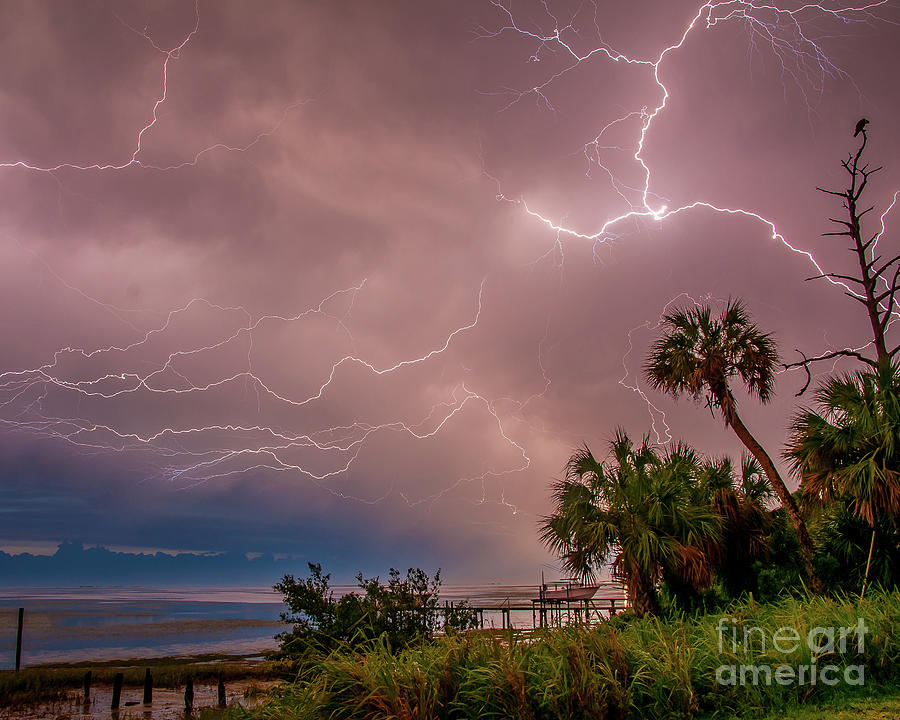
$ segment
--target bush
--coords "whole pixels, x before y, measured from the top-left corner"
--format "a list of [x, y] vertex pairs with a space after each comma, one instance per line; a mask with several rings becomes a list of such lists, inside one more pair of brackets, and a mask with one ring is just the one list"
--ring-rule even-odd
[[281, 593], [289, 611], [281, 615], [282, 620], [293, 625], [292, 630], [278, 635], [281, 645], [277, 657], [299, 660], [311, 655], [316, 656], [340, 647], [353, 648], [380, 638], [392, 651], [432, 638], [438, 631], [453, 632], [475, 627], [475, 613], [463, 603], [447, 609], [440, 606], [439, 592], [441, 584], [440, 570], [432, 578], [421, 569], [409, 569], [404, 579], [396, 569], [390, 569], [388, 582], [383, 585], [378, 577], [366, 579], [361, 574], [357, 575], [358, 586], [364, 593], [353, 592], [336, 599], [330, 585], [330, 574], [324, 574], [320, 564], [308, 563], [310, 576], [299, 580], [287, 574], [273, 588]]

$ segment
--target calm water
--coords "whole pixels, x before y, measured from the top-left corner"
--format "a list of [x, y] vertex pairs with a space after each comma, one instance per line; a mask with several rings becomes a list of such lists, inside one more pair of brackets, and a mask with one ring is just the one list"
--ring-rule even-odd
[[[280, 597], [269, 588], [176, 589], [122, 588], [92, 588], [0, 589], [0, 668], [14, 667], [16, 620], [17, 607], [25, 607], [22, 664], [123, 659], [209, 653], [255, 653], [276, 647], [274, 635], [287, 627], [278, 621], [283, 607]], [[443, 586], [442, 599], [457, 602], [464, 600], [480, 605], [527, 604], [538, 594], [536, 586], [508, 585], [473, 585], [469, 586]], [[531, 611], [513, 611], [511, 617], [514, 627], [531, 627]], [[500, 612], [485, 612], [485, 626], [499, 628], [502, 624]], [[335, 586], [338, 595], [354, 590], [352, 586]]]
[[205, 653], [250, 653], [275, 647], [273, 636], [285, 627], [277, 620], [283, 607], [278, 596], [269, 589], [186, 589], [168, 590], [133, 588], [80, 588], [76, 589], [44, 589], [0, 590], [0, 668], [14, 667], [16, 620], [17, 607], [25, 607], [22, 661], [24, 665], [51, 662], [74, 662], [84, 660], [123, 659]]

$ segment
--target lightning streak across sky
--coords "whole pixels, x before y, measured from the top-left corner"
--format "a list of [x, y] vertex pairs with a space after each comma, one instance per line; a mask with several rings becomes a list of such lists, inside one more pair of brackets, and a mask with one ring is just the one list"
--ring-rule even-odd
[[[666, 61], [686, 44], [698, 27], [710, 30], [723, 22], [743, 21], [752, 47], [768, 47], [780, 64], [783, 77], [790, 77], [802, 94], [812, 114], [807, 88], [821, 93], [827, 79], [843, 79], [854, 85], [852, 77], [831, 61], [825, 51], [807, 32], [801, 18], [827, 14], [844, 23], [874, 22], [876, 10], [889, 4], [888, 0], [830, 7], [824, 4], [808, 3], [789, 9], [770, 4], [731, 0], [703, 3], [675, 42], [663, 48], [655, 58], [629, 57], [613, 49], [605, 42], [586, 50], [575, 50], [583, 37], [576, 27], [576, 20], [586, 7], [581, 4], [565, 22], [556, 16], [547, 2], [542, 5], [552, 25], [550, 32], [529, 30], [519, 24], [509, 5], [499, 0], [491, 0], [508, 22], [494, 31], [482, 30], [482, 37], [495, 37], [508, 32], [536, 42], [536, 48], [529, 59], [540, 63], [543, 52], [561, 52], [571, 59], [569, 63], [530, 89], [505, 91], [511, 98], [505, 110], [529, 97], [535, 97], [541, 106], [551, 111], [555, 109], [547, 94], [552, 84], [597, 57], [615, 63], [646, 66], [659, 90], [659, 99], [656, 105], [629, 112], [605, 124], [593, 139], [583, 146], [589, 178], [597, 167], [607, 179], [615, 194], [626, 207], [622, 212], [601, 220], [596, 229], [583, 230], [555, 221], [530, 205], [524, 197], [507, 198], [497, 178], [489, 176], [498, 186], [497, 199], [520, 204], [527, 214], [544, 224], [556, 234], [555, 248], [563, 236], [594, 243], [612, 240], [614, 228], [629, 220], [639, 219], [659, 223], [688, 211], [703, 210], [721, 214], [746, 217], [759, 222], [770, 236], [793, 253], [803, 256], [821, 277], [854, 297], [862, 298], [861, 293], [841, 280], [829, 276], [811, 252], [791, 244], [776, 228], [776, 223], [753, 209], [721, 206], [701, 199], [673, 208], [659, 202], [661, 190], [651, 190], [652, 172], [643, 155], [653, 123], [665, 111], [671, 92], [661, 78]], [[604, 137], [612, 128], [630, 121], [640, 123], [630, 157], [640, 169], [643, 183], [641, 188], [628, 187], [601, 161], [601, 150], [628, 151], [618, 146], [604, 144]], [[639, 386], [636, 380], [630, 386], [627, 360], [633, 349], [633, 329], [628, 332], [627, 349], [623, 358], [625, 374], [619, 383], [638, 394], [647, 405], [652, 429], [658, 444], [672, 440], [664, 414]], [[869, 253], [874, 259], [878, 242], [885, 231], [885, 219], [896, 203], [898, 191], [881, 217], [881, 229]], [[598, 3], [592, 0], [595, 30], [601, 35], [596, 19]], [[667, 303], [665, 313], [675, 301], [690, 297], [683, 292]], [[641, 326], [647, 329], [659, 328], [659, 323], [650, 321]]]
[[[338, 497], [370, 504], [397, 497], [412, 507], [431, 506], [470, 484], [480, 489], [479, 504], [493, 503], [512, 514], [518, 511], [513, 491], [503, 483], [533, 467], [525, 436], [553, 432], [534, 424], [527, 411], [550, 393], [553, 385], [548, 356], [553, 327], [549, 315], [533, 366], [540, 375], [535, 391], [516, 399], [480, 386], [468, 376], [459, 345], [479, 331], [491, 299], [492, 277], [482, 279], [465, 316], [434, 329], [430, 343], [403, 359], [378, 363], [358, 351], [352, 312], [362, 304], [377, 304], [367, 277], [332, 291], [319, 302], [294, 313], [255, 314], [241, 305], [226, 305], [196, 296], [147, 329], [137, 315], [80, 290], [41, 258], [59, 283], [115, 314], [135, 332], [131, 342], [57, 349], [42, 365], [0, 371], [0, 425], [5, 431], [52, 439], [86, 453], [126, 453], [139, 457], [155, 470], [152, 474], [184, 489], [226, 478], [271, 473], [300, 478]], [[585, 242], [597, 246], [625, 236], [634, 223], [658, 226], [683, 214], [704, 213], [749, 219], [790, 252], [802, 256], [820, 274], [826, 273], [811, 252], [789, 242], [762, 210], [717, 204], [701, 197], [670, 208], [667, 188], [655, 187], [651, 164], [644, 155], [655, 126], [677, 89], [666, 82], [667, 68], [686, 46], [727, 25], [743, 25], [751, 49], [773, 55], [785, 80], [800, 90], [812, 115], [814, 99], [830, 81], [853, 82], [849, 75], [832, 61], [812, 28], [825, 21], [841, 24], [876, 23], [888, 0], [850, 5], [808, 3], [791, 7], [737, 0], [703, 3], [685, 19], [670, 42], [650, 57], [628, 56], [603, 39], [601, 4], [585, 3], [563, 19], [548, 2], [540, 2], [543, 20], [520, 19], [510, 2], [490, 1], [498, 24], [477, 31], [482, 42], [513, 35], [533, 45], [527, 60], [540, 64], [552, 58], [556, 65], [542, 81], [524, 90], [504, 90], [506, 111], [531, 98], [545, 111], [558, 112], [552, 99], [554, 85], [596, 63], [646, 72], [655, 92], [642, 107], [624, 108], [621, 116], [601, 122], [582, 147], [587, 177], [608, 183], [613, 210], [584, 229], [553, 219], [535, 200], [505, 194], [503, 181], [495, 178], [498, 199], [513, 204], [551, 231], [552, 245], [530, 265], [549, 259], [561, 271], [565, 263], [565, 242]], [[432, 442], [474, 414], [487, 419], [502, 452], [473, 474], [440, 477], [439, 491], [415, 494], [387, 483], [381, 493], [356, 493], [345, 481], [356, 468], [365, 449], [391, 433], [415, 442]], [[135, 130], [133, 147], [123, 156], [84, 160], [73, 156], [43, 165], [19, 158], [0, 158], [3, 173], [33, 173], [192, 172], [217, 153], [250, 153], [264, 141], [275, 145], [303, 102], [286, 101], [277, 121], [238, 144], [214, 142], [173, 163], [153, 162], [146, 147], [170, 98], [170, 81], [203, 26], [199, 4], [194, 4], [194, 22], [176, 46], [167, 49], [120, 19], [125, 28], [146, 40], [159, 56], [159, 92], [147, 112], [147, 122]], [[304, 370], [305, 390], [289, 390], [267, 377], [259, 350], [262, 335], [291, 328], [304, 333], [314, 321], [330, 328], [330, 356], [325, 367]], [[420, 407], [384, 408], [379, 418], [363, 418], [350, 413], [335, 422], [319, 409], [324, 400], [355, 382], [375, 394], [387, 378], [418, 392], [429, 387], [430, 402]], [[629, 331], [620, 384], [646, 401], [657, 442], [672, 438], [665, 416], [635, 379], [629, 367], [634, 332], [656, 328], [652, 321]], [[187, 398], [201, 406], [208, 401], [226, 420], [180, 421], [181, 403]], [[136, 422], [126, 410], [172, 403], [167, 421]], [[210, 326], [192, 340], [183, 338], [183, 326], [191, 323]], [[609, 157], [623, 159], [640, 182], [627, 179]], [[252, 421], [242, 391], [253, 389]], [[584, 27], [591, 25], [598, 40], [586, 43]], [[631, 142], [611, 138], [612, 134], [631, 132]], [[882, 233], [894, 202], [881, 215]], [[691, 300], [684, 292], [671, 302]], [[850, 291], [839, 279], [828, 281]]]

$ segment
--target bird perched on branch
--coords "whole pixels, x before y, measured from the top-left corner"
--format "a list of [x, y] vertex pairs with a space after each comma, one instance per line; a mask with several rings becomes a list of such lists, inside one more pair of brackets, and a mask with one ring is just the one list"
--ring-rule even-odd
[[858, 136], [862, 132], [865, 130], [865, 127], [869, 122], [867, 118], [861, 118], [857, 123], [855, 127], [854, 137]]

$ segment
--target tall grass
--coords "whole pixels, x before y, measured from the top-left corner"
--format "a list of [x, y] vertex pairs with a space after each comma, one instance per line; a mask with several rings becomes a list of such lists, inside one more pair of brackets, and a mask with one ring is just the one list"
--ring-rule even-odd
[[[442, 638], [429, 644], [393, 654], [385, 644], [374, 643], [363, 652], [338, 652], [322, 658], [288, 686], [251, 711], [237, 711], [257, 720], [357, 719], [494, 718], [552, 719], [561, 718], [647, 718], [663, 720], [708, 715], [723, 717], [785, 709], [900, 683], [900, 647], [896, 634], [900, 620], [900, 593], [875, 593], [861, 602], [856, 598], [788, 598], [766, 606], [747, 600], [719, 614], [671, 620], [619, 616], [597, 628], [577, 627], [549, 631], [530, 640], [473, 634]], [[717, 682], [716, 669], [723, 665], [810, 665], [814, 658], [818, 668], [830, 663], [842, 670], [849, 665], [865, 665], [865, 687], [860, 689], [841, 682], [833, 687], [818, 683], [724, 685]], [[848, 637], [848, 652], [813, 653], [804, 641], [792, 652], [783, 653], [771, 645], [772, 634], [780, 627], [794, 628], [803, 636], [813, 628], [855, 626], [862, 617], [868, 629], [863, 654], [858, 654], [855, 634]], [[740, 642], [733, 648], [730, 634], [724, 634], [721, 653], [718, 626], [722, 617], [734, 618]], [[761, 628], [769, 640], [764, 649], [757, 633], [752, 633], [745, 652], [741, 631], [750, 628]]]

